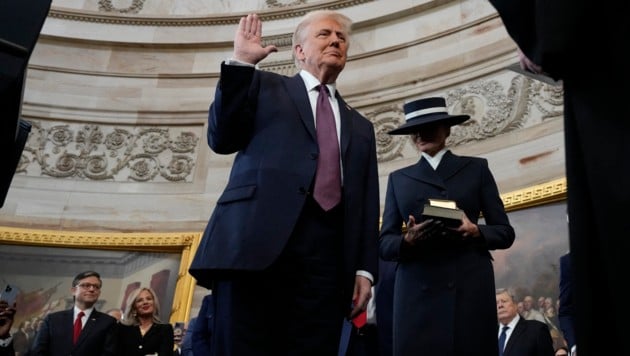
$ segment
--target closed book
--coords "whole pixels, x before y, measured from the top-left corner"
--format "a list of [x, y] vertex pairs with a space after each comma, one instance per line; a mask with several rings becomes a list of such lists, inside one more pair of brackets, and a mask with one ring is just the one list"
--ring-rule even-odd
[[446, 227], [455, 228], [459, 227], [462, 223], [463, 214], [464, 214], [463, 210], [456, 208], [448, 208], [440, 206], [425, 204], [424, 209], [422, 214], [423, 220], [432, 219], [439, 220], [443, 222]]

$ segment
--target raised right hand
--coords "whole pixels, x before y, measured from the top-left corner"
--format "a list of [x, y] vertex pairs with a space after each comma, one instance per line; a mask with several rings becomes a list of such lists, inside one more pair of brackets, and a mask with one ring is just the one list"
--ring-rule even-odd
[[239, 61], [251, 64], [256, 64], [273, 52], [277, 52], [277, 47], [274, 45], [269, 45], [265, 47], [262, 47], [262, 21], [257, 14], [250, 14], [240, 19], [239, 25], [235, 35], [234, 44], [234, 49], [233, 58]]

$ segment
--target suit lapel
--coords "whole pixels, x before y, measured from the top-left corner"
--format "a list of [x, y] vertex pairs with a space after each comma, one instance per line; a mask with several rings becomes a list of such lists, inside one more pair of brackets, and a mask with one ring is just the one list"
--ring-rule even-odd
[[352, 129], [352, 110], [350, 106], [342, 99], [338, 91], [336, 91], [336, 98], [338, 102], [339, 109], [340, 115], [340, 140], [341, 144], [340, 151], [341, 157], [343, 162], [349, 146], [350, 145]]
[[93, 329], [97, 321], [98, 317], [99, 316], [97, 310], [93, 310], [88, 318], [86, 323], [83, 328], [79, 336], [79, 338], [75, 347], [77, 347], [88, 337], [90, 333]]
[[300, 118], [312, 138], [316, 141], [315, 124], [315, 119], [313, 116], [307, 91], [303, 80], [299, 74], [285, 80], [289, 97], [291, 98], [300, 114]]
[[518, 340], [518, 335], [522, 334], [525, 330], [525, 325], [523, 321], [524, 319], [521, 317], [515, 326], [515, 327], [510, 336], [510, 337], [507, 342], [504, 349], [504, 355], [509, 355], [510, 350], [516, 342], [517, 338]]
[[453, 176], [465, 166], [467, 165], [469, 161], [467, 158], [454, 155], [451, 151], [447, 151], [442, 158], [438, 166], [436, 171], [439, 176], [445, 181]]
[[421, 158], [418, 163], [414, 165], [407, 168], [404, 168], [401, 172], [405, 175], [415, 180], [421, 181], [421, 182], [435, 186], [441, 189], [445, 189], [444, 182], [443, 180], [430, 165], [427, 160]]

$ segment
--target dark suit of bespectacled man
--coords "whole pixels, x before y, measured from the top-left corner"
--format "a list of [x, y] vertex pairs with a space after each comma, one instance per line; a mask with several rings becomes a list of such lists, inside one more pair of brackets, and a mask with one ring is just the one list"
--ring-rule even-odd
[[[241, 19], [235, 38], [233, 58], [222, 63], [220, 78], [209, 113], [208, 142], [213, 151], [220, 154], [236, 153], [228, 183], [215, 208], [189, 271], [203, 287], [212, 288], [215, 318], [212, 351], [214, 355], [335, 355], [338, 348], [343, 320], [365, 310], [377, 275], [379, 202], [375, 131], [372, 123], [344, 102], [336, 89], [337, 77], [345, 66], [350, 35], [351, 20], [336, 12], [325, 10], [308, 13], [297, 27], [293, 37], [293, 55], [300, 72], [292, 78], [256, 69], [254, 65], [278, 49], [274, 45], [262, 46], [262, 22], [255, 13]], [[318, 144], [316, 127], [318, 88], [325, 84], [331, 97], [325, 97], [334, 113], [340, 157], [335, 160], [320, 159], [321, 148], [327, 146]], [[321, 208], [314, 185], [318, 164], [341, 168], [341, 197], [332, 209]]]
[[[87, 271], [78, 274], [73, 280], [71, 289], [74, 299], [74, 305], [72, 309], [55, 312], [47, 315], [36, 335], [33, 348], [30, 355], [37, 356], [116, 356], [118, 328], [117, 320], [111, 316], [95, 310], [94, 306], [100, 295], [102, 283], [99, 273], [92, 271]], [[81, 319], [82, 328], [76, 344], [73, 339], [74, 324], [81, 311], [85, 314]]]

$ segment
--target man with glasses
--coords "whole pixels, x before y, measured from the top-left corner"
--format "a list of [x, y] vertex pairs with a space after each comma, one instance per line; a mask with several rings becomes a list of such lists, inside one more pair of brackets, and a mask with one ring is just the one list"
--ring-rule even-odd
[[101, 293], [102, 282], [99, 273], [92, 271], [86, 271], [77, 275], [72, 282], [71, 292], [74, 300], [74, 305], [72, 309], [52, 313], [46, 316], [36, 336], [32, 355], [43, 356], [71, 355], [76, 356], [112, 356], [116, 355], [117, 339], [117, 322], [115, 318], [95, 310], [94, 306]]

